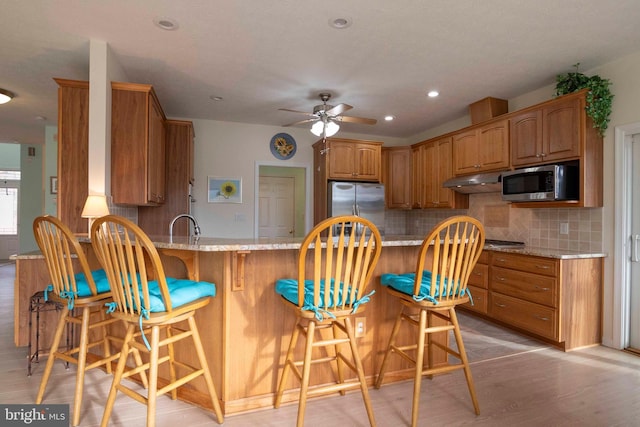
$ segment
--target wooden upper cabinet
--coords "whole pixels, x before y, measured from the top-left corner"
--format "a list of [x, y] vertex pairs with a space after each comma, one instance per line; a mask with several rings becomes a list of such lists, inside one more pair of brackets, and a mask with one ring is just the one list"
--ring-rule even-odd
[[313, 144], [314, 156], [314, 224], [318, 223], [327, 217], [327, 207], [328, 183], [333, 180], [340, 181], [380, 182], [382, 177], [382, 142], [333, 138], [328, 138], [324, 140], [320, 140]]
[[111, 191], [114, 204], [145, 206], [163, 204], [165, 199], [165, 164], [166, 160], [165, 143], [165, 116], [152, 86], [148, 85], [112, 82], [112, 140]]
[[341, 180], [368, 181], [366, 182], [380, 182], [381, 178], [381, 142], [340, 139], [335, 138], [326, 140], [327, 148], [326, 154], [328, 163], [327, 162], [328, 179]]
[[513, 206], [532, 208], [567, 207], [601, 207], [603, 203], [603, 138], [593, 126], [592, 120], [587, 116], [585, 111], [587, 90], [581, 90], [528, 108], [513, 114], [511, 118], [511, 162], [514, 169], [527, 166], [560, 163], [570, 161], [579, 164], [580, 186], [580, 195], [578, 201], [522, 202], [512, 202]]
[[[147, 234], [160, 235], [168, 235], [169, 225], [172, 219], [178, 215], [190, 212], [189, 185], [193, 183], [193, 156], [194, 134], [192, 121], [172, 120], [168, 119], [166, 123], [166, 175], [165, 202], [159, 206], [147, 206], [138, 208], [138, 224]], [[190, 222], [186, 220], [180, 220], [174, 225], [173, 235], [189, 237], [190, 232]]]
[[382, 149], [382, 181], [385, 186], [385, 200], [387, 208], [404, 209], [411, 209], [411, 191], [412, 187], [411, 182], [411, 147], [407, 146], [400, 147], [386, 147]]
[[468, 196], [442, 186], [445, 181], [453, 177], [452, 166], [452, 136], [426, 141], [413, 146], [412, 157], [412, 163], [415, 167], [416, 172], [413, 176], [413, 184], [415, 188], [412, 199], [414, 208], [468, 208]]
[[453, 134], [453, 171], [455, 175], [463, 175], [488, 171], [505, 170], [509, 168], [509, 120], [505, 119], [498, 121], [493, 121], [484, 125]]
[[411, 196], [411, 204], [412, 208], [423, 208], [425, 201], [425, 190], [427, 178], [425, 154], [426, 149], [423, 144], [417, 146], [413, 146], [411, 150], [411, 171], [412, 175]]
[[511, 162], [512, 166], [524, 165], [537, 163], [541, 161], [541, 153], [544, 151], [542, 147], [542, 110], [535, 110], [533, 111], [526, 111], [511, 118], [510, 127], [511, 149]]
[[87, 219], [81, 217], [81, 213], [88, 194], [88, 147], [89, 109], [89, 83], [85, 81], [78, 81], [55, 78], [58, 85], [58, 143], [57, 164], [58, 174], [58, 192], [57, 217], [63, 222], [75, 233], [88, 233]]
[[580, 156], [581, 148], [581, 116], [583, 107], [580, 98], [570, 98], [550, 103], [541, 109], [529, 110], [515, 116], [511, 120], [511, 137], [512, 153], [511, 162], [513, 166], [521, 166], [541, 164], [558, 161], [575, 159]]
[[542, 110], [543, 126], [543, 143], [544, 157], [545, 161], [566, 160], [579, 157], [581, 150], [581, 134], [580, 130], [582, 122], [581, 117], [584, 113], [584, 106], [579, 98], [575, 98], [560, 101], [549, 105]]

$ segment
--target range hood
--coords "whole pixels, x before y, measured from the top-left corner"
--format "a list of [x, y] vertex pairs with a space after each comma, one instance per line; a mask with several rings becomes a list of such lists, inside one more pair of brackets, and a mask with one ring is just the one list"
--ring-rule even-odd
[[486, 173], [455, 177], [448, 180], [443, 183], [443, 187], [452, 189], [457, 192], [466, 194], [477, 193], [501, 192], [502, 188], [501, 179], [501, 172], [490, 172]]

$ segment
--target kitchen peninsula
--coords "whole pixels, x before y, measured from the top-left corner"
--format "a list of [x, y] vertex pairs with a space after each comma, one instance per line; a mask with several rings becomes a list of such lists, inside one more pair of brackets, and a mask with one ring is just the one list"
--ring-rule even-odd
[[[209, 358], [214, 380], [226, 414], [272, 406], [280, 367], [288, 345], [288, 339], [294, 316], [287, 311], [274, 290], [275, 280], [285, 277], [296, 277], [298, 248], [302, 239], [233, 239], [151, 236], [162, 257], [168, 275], [208, 281], [217, 284], [217, 294], [210, 304], [196, 315], [206, 353]], [[382, 273], [400, 273], [413, 270], [423, 236], [385, 236], [383, 250], [369, 289], [377, 291], [360, 317], [365, 317], [365, 332], [358, 342], [366, 376], [371, 382], [378, 370], [394, 319], [398, 302], [384, 291], [378, 280]], [[559, 260], [561, 266], [579, 261], [579, 270], [590, 269], [597, 280], [587, 281], [581, 276], [570, 287], [565, 284], [571, 277], [564, 278], [563, 284], [568, 290], [577, 289], [580, 295], [597, 295], [597, 297], [577, 298], [571, 303], [572, 295], [561, 290], [562, 304], [573, 304], [571, 314], [583, 319], [586, 312], [599, 333], [580, 345], [599, 345], [600, 338], [602, 254], [590, 254], [543, 250], [539, 254], [532, 248], [510, 250], [517, 254], [530, 255]], [[16, 256], [15, 303], [16, 345], [27, 345], [28, 299], [34, 291], [42, 289], [48, 283], [42, 255], [34, 253]], [[205, 406], [204, 384], [195, 383], [196, 390], [185, 390], [180, 397]], [[391, 368], [390, 381], [404, 379], [411, 374], [402, 360], [398, 357]], [[328, 370], [311, 379], [316, 382], [324, 382], [333, 376]], [[99, 268], [86, 239], [84, 243], [94, 268]], [[296, 392], [285, 393], [284, 401], [292, 401], [298, 397]], [[51, 335], [51, 325], [45, 326], [44, 338]], [[577, 329], [585, 326], [576, 321], [570, 328]], [[443, 361], [444, 355], [437, 355], [439, 361]], [[502, 251], [484, 251], [497, 254]]]

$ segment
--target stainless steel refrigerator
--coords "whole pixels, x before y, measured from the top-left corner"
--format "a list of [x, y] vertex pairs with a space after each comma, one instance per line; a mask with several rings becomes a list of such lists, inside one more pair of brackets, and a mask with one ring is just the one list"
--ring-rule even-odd
[[366, 218], [375, 224], [381, 234], [384, 234], [385, 220], [384, 185], [375, 183], [339, 182], [328, 182], [328, 216], [349, 215], [357, 215]]

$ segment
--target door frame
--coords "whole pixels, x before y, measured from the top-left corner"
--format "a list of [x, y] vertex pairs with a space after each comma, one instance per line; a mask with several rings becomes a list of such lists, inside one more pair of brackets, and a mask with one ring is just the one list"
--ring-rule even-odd
[[631, 231], [631, 182], [630, 175], [632, 170], [631, 157], [632, 143], [629, 137], [634, 134], [640, 133], [640, 122], [615, 127], [615, 191], [614, 218], [620, 219], [615, 221], [614, 246], [614, 257], [613, 264], [614, 270], [613, 303], [611, 343], [602, 343], [615, 348], [622, 349], [628, 346], [629, 342], [630, 300], [630, 267], [627, 262], [630, 255], [630, 246], [628, 237]]
[[271, 166], [283, 168], [292, 168], [305, 169], [305, 206], [304, 235], [306, 235], [311, 228], [312, 208], [312, 168], [310, 164], [296, 163], [289, 163], [283, 164], [282, 162], [272, 161], [255, 161], [255, 171], [254, 175], [255, 179], [254, 188], [256, 189], [254, 193], [254, 238], [259, 238], [259, 197], [260, 167], [263, 166]]

